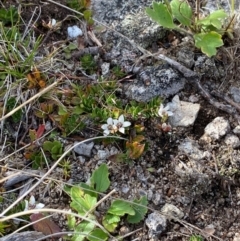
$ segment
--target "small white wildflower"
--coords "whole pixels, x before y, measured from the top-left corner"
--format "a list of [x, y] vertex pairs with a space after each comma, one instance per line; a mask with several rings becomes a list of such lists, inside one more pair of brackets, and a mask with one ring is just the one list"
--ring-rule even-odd
[[118, 131], [117, 125], [118, 121], [114, 119], [110, 118], [107, 119], [107, 124], [102, 125], [101, 128], [105, 131], [103, 132], [105, 136], [110, 134], [111, 132], [112, 134]]
[[125, 134], [125, 128], [130, 126], [132, 124], [128, 121], [124, 121], [124, 116], [122, 115], [120, 115], [117, 121], [118, 121], [117, 125], [116, 125], [118, 129], [118, 131], [124, 134]]
[[25, 211], [33, 209], [40, 209], [44, 207], [45, 205], [41, 203], [36, 204], [35, 197], [33, 196], [31, 196], [28, 202], [28, 200], [25, 200], [25, 207], [24, 211]]
[[168, 104], [165, 108], [163, 105], [164, 104], [161, 104], [159, 110], [158, 111], [158, 115], [161, 117], [172, 116], [173, 114], [173, 112], [169, 111], [169, 107]]

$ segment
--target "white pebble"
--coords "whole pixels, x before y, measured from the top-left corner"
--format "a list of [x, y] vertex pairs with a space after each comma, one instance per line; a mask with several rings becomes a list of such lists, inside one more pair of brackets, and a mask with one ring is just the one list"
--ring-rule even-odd
[[68, 30], [68, 37], [71, 38], [75, 38], [79, 36], [82, 36], [83, 35], [82, 31], [78, 26], [74, 25], [75, 26], [68, 27], [67, 32]]

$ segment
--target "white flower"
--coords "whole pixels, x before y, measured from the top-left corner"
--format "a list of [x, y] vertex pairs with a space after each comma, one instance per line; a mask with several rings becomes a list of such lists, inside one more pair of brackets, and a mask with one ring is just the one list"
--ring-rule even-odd
[[161, 117], [172, 116], [173, 114], [173, 112], [169, 111], [169, 107], [168, 104], [165, 108], [163, 105], [164, 104], [161, 104], [159, 110], [158, 111], [158, 115]]
[[122, 115], [120, 115], [117, 121], [118, 121], [117, 125], [118, 131], [124, 134], [125, 132], [125, 127], [128, 127], [132, 124], [128, 121], [124, 121], [124, 116]]
[[35, 197], [33, 196], [31, 196], [28, 202], [28, 200], [25, 200], [25, 207], [24, 211], [25, 211], [33, 209], [40, 209], [44, 207], [45, 205], [41, 203], [36, 204]]
[[117, 125], [118, 121], [114, 119], [110, 118], [107, 119], [107, 124], [102, 125], [101, 128], [105, 131], [103, 132], [105, 136], [110, 134], [111, 132], [112, 134], [118, 131]]

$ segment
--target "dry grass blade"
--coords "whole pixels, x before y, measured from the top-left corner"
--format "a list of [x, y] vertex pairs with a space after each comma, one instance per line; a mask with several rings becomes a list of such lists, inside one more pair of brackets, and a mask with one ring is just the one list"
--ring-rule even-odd
[[62, 79], [63, 78], [61, 78], [57, 80], [52, 84], [48, 86], [44, 89], [40, 91], [40, 92], [36, 94], [25, 102], [20, 105], [11, 111], [7, 114], [1, 117], [0, 120], [1, 121], [2, 121], [13, 115], [13, 114], [28, 104], [32, 102], [37, 99], [43, 95], [48, 92], [56, 86], [57, 86]]

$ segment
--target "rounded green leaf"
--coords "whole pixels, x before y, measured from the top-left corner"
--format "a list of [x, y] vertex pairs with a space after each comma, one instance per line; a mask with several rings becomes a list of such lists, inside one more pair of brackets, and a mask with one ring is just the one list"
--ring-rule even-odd
[[108, 213], [110, 213], [114, 215], [121, 216], [126, 215], [124, 214], [134, 215], [135, 213], [134, 209], [131, 207], [130, 203], [126, 202], [122, 200], [115, 200], [111, 205], [111, 206], [108, 211]]
[[109, 177], [108, 179], [109, 174], [108, 172], [108, 168], [106, 164], [101, 164], [101, 166], [93, 172], [91, 179], [91, 182], [96, 185], [95, 190], [99, 192], [103, 192], [107, 190], [109, 188], [110, 184]]
[[172, 0], [171, 3], [170, 3], [173, 16], [182, 24], [185, 26], [190, 26], [191, 24], [192, 14], [192, 10], [190, 6], [187, 2], [188, 1]]
[[160, 25], [166, 28], [174, 29], [176, 27], [173, 22], [173, 18], [169, 10], [165, 4], [161, 3], [153, 2], [153, 8], [146, 8], [146, 12], [149, 17], [154, 21], [155, 21]]
[[196, 34], [194, 35], [195, 45], [196, 47], [201, 49], [201, 51], [207, 55], [209, 57], [216, 55], [217, 50], [216, 48], [221, 46], [223, 45], [222, 36], [219, 34], [213, 31], [212, 31], [208, 33], [204, 33]]

